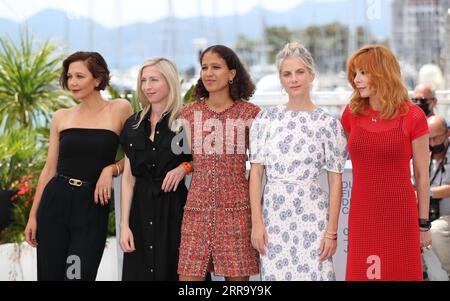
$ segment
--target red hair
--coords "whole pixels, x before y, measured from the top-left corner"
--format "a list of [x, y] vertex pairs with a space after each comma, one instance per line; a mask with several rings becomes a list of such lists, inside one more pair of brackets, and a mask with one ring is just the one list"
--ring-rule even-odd
[[362, 70], [369, 76], [369, 83], [374, 92], [376, 97], [381, 100], [381, 117], [384, 119], [391, 119], [395, 118], [399, 115], [407, 115], [410, 102], [407, 89], [402, 80], [400, 66], [395, 56], [390, 49], [381, 45], [369, 45], [363, 47], [351, 56], [348, 61], [348, 80], [354, 90], [350, 103], [350, 109], [353, 114], [358, 115], [365, 114], [365, 110], [368, 103], [368, 98], [362, 98], [355, 85], [354, 80], [358, 69]]

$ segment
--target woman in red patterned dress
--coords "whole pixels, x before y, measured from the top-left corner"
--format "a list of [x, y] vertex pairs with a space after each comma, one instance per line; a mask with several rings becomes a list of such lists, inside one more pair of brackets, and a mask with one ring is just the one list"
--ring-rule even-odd
[[207, 273], [214, 271], [215, 275], [225, 276], [226, 280], [245, 281], [252, 275], [259, 273], [259, 260], [257, 251], [251, 246], [251, 217], [246, 167], [249, 126], [261, 109], [247, 101], [253, 95], [255, 87], [236, 54], [225, 46], [217, 45], [208, 48], [201, 54], [201, 77], [196, 87], [195, 95], [200, 100], [182, 109], [182, 115], [188, 127], [189, 139], [192, 151], [194, 172], [184, 213], [178, 271], [181, 281], [203, 281]]
[[[348, 147], [353, 165], [353, 184], [352, 199], [350, 204], [347, 271], [346, 280], [390, 280], [422, 280], [420, 248], [431, 245], [428, 217], [429, 198], [428, 151], [428, 127], [425, 115], [421, 109], [409, 101], [407, 91], [401, 79], [400, 66], [392, 52], [384, 46], [371, 45], [362, 48], [351, 57], [348, 64], [348, 79], [354, 90], [350, 105], [346, 108], [342, 118], [343, 127], [348, 134]], [[417, 199], [410, 178], [410, 162], [412, 156], [416, 181]]]

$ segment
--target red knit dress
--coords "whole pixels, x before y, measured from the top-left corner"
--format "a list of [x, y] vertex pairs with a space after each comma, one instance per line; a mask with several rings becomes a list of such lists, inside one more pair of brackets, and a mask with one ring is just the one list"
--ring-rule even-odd
[[249, 144], [249, 127], [260, 110], [256, 105], [239, 100], [235, 101], [231, 107], [221, 113], [217, 113], [209, 109], [204, 100], [183, 107], [182, 114], [183, 118], [188, 121], [191, 128], [191, 141], [194, 170], [183, 217], [178, 273], [187, 276], [205, 276], [208, 269], [208, 263], [212, 261], [215, 275], [230, 277], [249, 276], [259, 273], [259, 259], [258, 252], [251, 246], [251, 217], [248, 181], [246, 177], [246, 168], [247, 152]]
[[353, 167], [353, 187], [349, 218], [348, 254], [346, 279], [353, 281], [379, 280], [386, 281], [418, 281], [422, 280], [418, 218], [418, 208], [414, 191], [410, 178], [410, 161], [412, 154], [412, 141], [428, 133], [428, 127], [425, 115], [418, 106], [410, 104], [408, 115], [391, 120], [382, 120], [377, 112], [368, 107], [367, 111], [368, 115], [353, 116], [348, 106], [342, 117], [342, 123], [345, 130], [349, 135], [348, 147]]

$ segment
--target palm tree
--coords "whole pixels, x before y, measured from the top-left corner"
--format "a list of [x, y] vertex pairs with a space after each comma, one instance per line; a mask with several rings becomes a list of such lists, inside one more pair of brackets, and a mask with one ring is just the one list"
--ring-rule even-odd
[[63, 92], [58, 88], [58, 81], [61, 70], [60, 64], [64, 56], [55, 54], [57, 46], [48, 41], [41, 45], [33, 45], [33, 38], [26, 32], [20, 35], [20, 42], [16, 45], [11, 38], [0, 37], [0, 132], [25, 127], [33, 128], [44, 127], [48, 127], [49, 122], [54, 111], [60, 108], [67, 107], [73, 104], [73, 101]]

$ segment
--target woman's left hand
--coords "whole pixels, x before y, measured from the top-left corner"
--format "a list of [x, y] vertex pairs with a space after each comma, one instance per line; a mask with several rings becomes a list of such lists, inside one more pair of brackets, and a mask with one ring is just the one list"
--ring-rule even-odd
[[420, 244], [421, 248], [430, 248], [432, 245], [431, 235], [430, 231], [422, 232], [421, 230], [420, 235]]
[[165, 192], [176, 191], [179, 184], [185, 177], [186, 175], [186, 171], [184, 167], [180, 166], [178, 166], [178, 167], [167, 173], [167, 174], [163, 182], [162, 187], [161, 189]]
[[326, 238], [323, 238], [321, 242], [320, 249], [320, 256], [319, 260], [322, 262], [327, 260], [335, 254], [337, 247], [337, 241], [335, 240], [330, 239]]
[[94, 199], [96, 204], [100, 203], [104, 206], [108, 204], [111, 197], [111, 193], [113, 180], [113, 170], [111, 166], [106, 166], [103, 170], [97, 182], [94, 194]]

